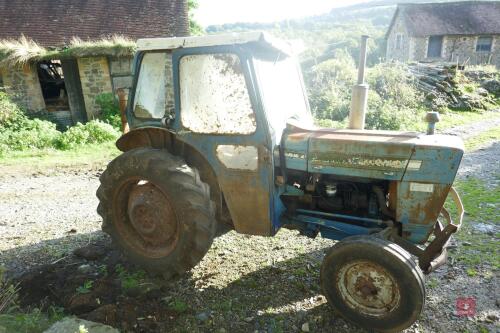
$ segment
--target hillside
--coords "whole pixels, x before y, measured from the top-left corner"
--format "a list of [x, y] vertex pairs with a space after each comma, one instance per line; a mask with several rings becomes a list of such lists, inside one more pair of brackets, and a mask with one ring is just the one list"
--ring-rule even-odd
[[[376, 0], [345, 7], [336, 8], [325, 14], [321, 15], [270, 23], [238, 23], [210, 26], [206, 29], [208, 33], [234, 32], [256, 30], [263, 30], [285, 39], [298, 39], [303, 41], [305, 49], [300, 58], [313, 115], [322, 126], [343, 126], [349, 111], [351, 90], [356, 74], [356, 64], [359, 54], [360, 35], [369, 35], [367, 65], [370, 67], [367, 72], [367, 79], [371, 87], [368, 103], [367, 127], [383, 129], [413, 129], [428, 109], [446, 112], [450, 108], [456, 110], [482, 110], [497, 106], [497, 95], [482, 97], [475, 92], [483, 81], [463, 76], [453, 78], [453, 86], [458, 97], [462, 98], [466, 89], [465, 102], [460, 103], [454, 98], [453, 102], [447, 101], [447, 93], [433, 93], [421, 88], [428, 83], [416, 83], [417, 77], [411, 73], [413, 69], [403, 64], [397, 65], [384, 63], [385, 53], [385, 36], [398, 3], [439, 2], [444, 1], [413, 0], [409, 1], [385, 0]], [[490, 79], [495, 78], [496, 74], [491, 73]]]

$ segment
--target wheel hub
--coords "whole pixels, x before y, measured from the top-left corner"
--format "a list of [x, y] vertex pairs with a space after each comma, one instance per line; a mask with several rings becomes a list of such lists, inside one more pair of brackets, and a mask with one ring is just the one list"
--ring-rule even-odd
[[157, 246], [163, 244], [175, 235], [177, 224], [175, 216], [164, 194], [154, 185], [150, 183], [136, 185], [130, 192], [128, 204], [128, 216], [132, 225], [135, 230], [144, 240], [153, 245]]
[[371, 316], [381, 316], [390, 312], [396, 308], [400, 301], [400, 294], [399, 287], [394, 278], [388, 271], [378, 264], [366, 261], [358, 261], [347, 264], [341, 267], [337, 282], [337, 287], [345, 303], [350, 307], [355, 310]]
[[120, 186], [115, 194], [114, 201], [114, 223], [122, 239], [137, 252], [146, 257], [151, 258], [158, 258], [163, 257], [171, 253], [176, 246], [178, 238], [178, 224], [176, 215], [170, 203], [169, 199], [163, 191], [153, 183], [148, 181], [132, 178], [125, 182]]

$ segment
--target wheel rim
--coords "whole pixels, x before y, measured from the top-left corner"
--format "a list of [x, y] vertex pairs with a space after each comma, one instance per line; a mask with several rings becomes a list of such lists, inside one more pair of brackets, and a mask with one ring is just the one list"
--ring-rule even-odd
[[363, 314], [377, 317], [385, 315], [394, 310], [400, 304], [400, 290], [395, 278], [386, 269], [379, 265], [368, 261], [357, 261], [346, 264], [340, 268], [336, 283], [338, 291], [344, 302], [352, 309]]
[[120, 236], [123, 241], [136, 252], [149, 258], [156, 258], [163, 257], [171, 253], [177, 244], [178, 236], [178, 223], [176, 215], [167, 196], [160, 188], [150, 181], [137, 179], [131, 179], [123, 183], [115, 193], [113, 205], [113, 210], [114, 216], [113, 221]]

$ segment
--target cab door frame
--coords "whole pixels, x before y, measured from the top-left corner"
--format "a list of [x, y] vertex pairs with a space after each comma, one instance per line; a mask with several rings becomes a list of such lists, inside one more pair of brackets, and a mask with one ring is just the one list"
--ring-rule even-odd
[[[267, 122], [255, 84], [255, 76], [250, 55], [244, 47], [235, 45], [228, 46], [215, 46], [188, 48], [174, 50], [172, 55], [174, 83], [175, 117], [172, 126], [178, 140], [182, 141], [194, 148], [204, 156], [214, 171], [223, 194], [236, 231], [242, 233], [267, 236], [275, 233], [272, 223], [273, 217], [273, 187], [272, 142]], [[208, 54], [234, 54], [239, 58], [252, 108], [254, 113], [256, 127], [254, 133], [244, 134], [196, 133], [182, 125], [181, 116], [182, 111], [180, 79], [181, 71], [180, 65], [182, 57], [189, 55], [205, 55]], [[217, 149], [222, 146], [237, 149], [241, 147], [252, 147], [244, 150], [257, 152], [257, 167], [253, 169], [241, 169], [221, 160], [221, 156]]]

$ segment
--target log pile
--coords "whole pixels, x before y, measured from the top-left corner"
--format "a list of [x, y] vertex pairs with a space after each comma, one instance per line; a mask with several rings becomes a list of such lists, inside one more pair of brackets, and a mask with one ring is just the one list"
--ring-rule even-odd
[[487, 79], [491, 79], [490, 73], [476, 72], [467, 72], [463, 71], [455, 65], [418, 63], [409, 65], [409, 72], [415, 78], [417, 87], [425, 96], [429, 107], [437, 110], [442, 107], [448, 107], [454, 109], [462, 109], [466, 110], [481, 109], [487, 108], [485, 103], [492, 101], [487, 90], [479, 87], [471, 91], [465, 91], [462, 86], [465, 84], [472, 87]]

